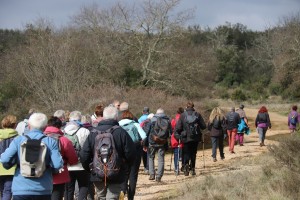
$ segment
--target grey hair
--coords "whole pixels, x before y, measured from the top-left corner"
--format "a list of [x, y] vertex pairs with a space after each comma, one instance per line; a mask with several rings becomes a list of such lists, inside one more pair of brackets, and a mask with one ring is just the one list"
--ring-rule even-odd
[[48, 120], [46, 115], [42, 113], [33, 113], [30, 117], [28, 121], [28, 122], [30, 129], [30, 130], [35, 129], [43, 130], [46, 127]]
[[58, 110], [54, 112], [53, 116], [60, 118], [65, 118], [65, 111], [63, 110]]
[[109, 107], [105, 107], [103, 113], [103, 119], [112, 119], [116, 120], [118, 117], [118, 109], [116, 107], [108, 106]]
[[164, 110], [162, 108], [158, 108], [156, 112], [156, 114], [164, 114]]
[[80, 111], [72, 111], [69, 116], [69, 120], [72, 121], [77, 120], [81, 121], [81, 118], [82, 116]]
[[91, 125], [92, 121], [91, 116], [87, 114], [86, 115], [82, 115], [81, 120], [82, 123], [90, 123]]

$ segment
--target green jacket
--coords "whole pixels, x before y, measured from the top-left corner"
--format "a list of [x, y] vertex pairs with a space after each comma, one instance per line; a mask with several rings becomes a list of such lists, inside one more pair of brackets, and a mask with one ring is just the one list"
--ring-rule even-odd
[[[11, 142], [14, 137], [18, 135], [18, 132], [16, 130], [12, 129], [0, 129], [0, 154], [4, 152], [6, 150], [3, 148], [7, 148], [9, 143]], [[0, 164], [0, 176], [9, 175], [14, 175], [16, 166], [14, 166], [8, 170], [6, 170], [3, 166], [1, 162]], [[8, 139], [11, 138], [11, 140], [5, 140]]]

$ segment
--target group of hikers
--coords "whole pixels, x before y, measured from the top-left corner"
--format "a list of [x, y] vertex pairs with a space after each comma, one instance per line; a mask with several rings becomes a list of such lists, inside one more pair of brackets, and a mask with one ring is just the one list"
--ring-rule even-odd
[[[250, 134], [248, 119], [244, 110], [244, 105], [240, 105], [237, 111], [233, 106], [227, 114], [222, 108], [217, 107], [212, 110], [206, 124], [201, 114], [195, 110], [193, 102], [188, 101], [185, 108], [181, 107], [177, 109], [176, 116], [172, 119], [167, 116], [163, 108], [158, 108], [155, 113], [150, 113], [149, 107], [143, 107], [141, 118], [136, 118], [129, 109], [129, 103], [116, 101], [105, 107], [103, 104], [96, 105], [93, 115], [83, 115], [78, 111], [67, 112], [60, 110], [55, 111], [53, 115], [48, 118], [45, 114], [31, 110], [26, 118], [18, 123], [15, 115], [7, 115], [2, 119], [0, 133], [0, 191], [2, 200], [50, 199], [54, 200], [91, 199], [124, 199], [125, 194], [129, 199], [134, 199], [141, 161], [144, 165], [144, 173], [149, 174], [149, 179], [161, 183], [165, 167], [165, 153], [169, 147], [168, 138], [174, 154], [174, 172], [177, 177], [182, 171], [185, 176], [196, 176], [196, 155], [199, 142], [203, 141], [203, 135], [201, 131], [207, 128], [210, 133], [212, 148], [212, 161], [217, 162], [217, 148], [221, 160], [225, 159], [224, 146], [223, 141], [227, 138], [230, 153], [235, 154], [234, 147], [238, 142], [240, 146], [244, 146], [244, 134]], [[271, 124], [267, 108], [263, 105], [259, 110], [255, 121], [255, 125], [259, 134], [260, 146], [265, 146], [265, 139], [266, 133]], [[289, 128], [294, 132], [299, 121], [299, 116], [297, 112], [297, 106], [293, 106], [288, 121]], [[155, 155], [157, 155], [157, 170], [155, 163]]]

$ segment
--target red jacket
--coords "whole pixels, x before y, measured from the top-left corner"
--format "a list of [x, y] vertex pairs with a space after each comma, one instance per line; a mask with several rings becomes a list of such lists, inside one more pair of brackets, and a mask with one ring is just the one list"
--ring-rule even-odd
[[60, 145], [59, 147], [61, 155], [64, 161], [64, 171], [61, 171], [63, 172], [57, 174], [53, 174], [53, 184], [61, 184], [66, 183], [70, 181], [70, 178], [67, 166], [69, 163], [69, 165], [73, 165], [78, 163], [78, 158], [72, 143], [70, 140], [63, 136], [64, 135], [62, 131], [61, 130], [57, 128], [52, 126], [48, 126], [45, 130], [44, 132], [46, 135], [51, 137], [51, 135], [59, 135], [59, 139]]
[[[180, 117], [180, 114], [176, 114], [175, 118], [173, 120], [172, 118], [171, 125], [173, 132], [171, 136], [171, 147], [173, 148], [177, 148], [178, 146], [178, 141], [174, 136], [174, 135], [176, 124]], [[183, 143], [181, 143], [180, 146], [181, 149], [183, 147]]]

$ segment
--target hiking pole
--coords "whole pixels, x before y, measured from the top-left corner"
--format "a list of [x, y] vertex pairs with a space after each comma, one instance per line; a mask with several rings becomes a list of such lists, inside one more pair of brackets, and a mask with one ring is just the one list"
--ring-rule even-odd
[[172, 161], [173, 155], [173, 151], [174, 151], [172, 147], [171, 159], [170, 164], [171, 162], [170, 166], [170, 170], [171, 172]]
[[205, 162], [204, 149], [204, 132], [202, 135], [202, 143], [203, 157], [203, 166], [205, 170]]

